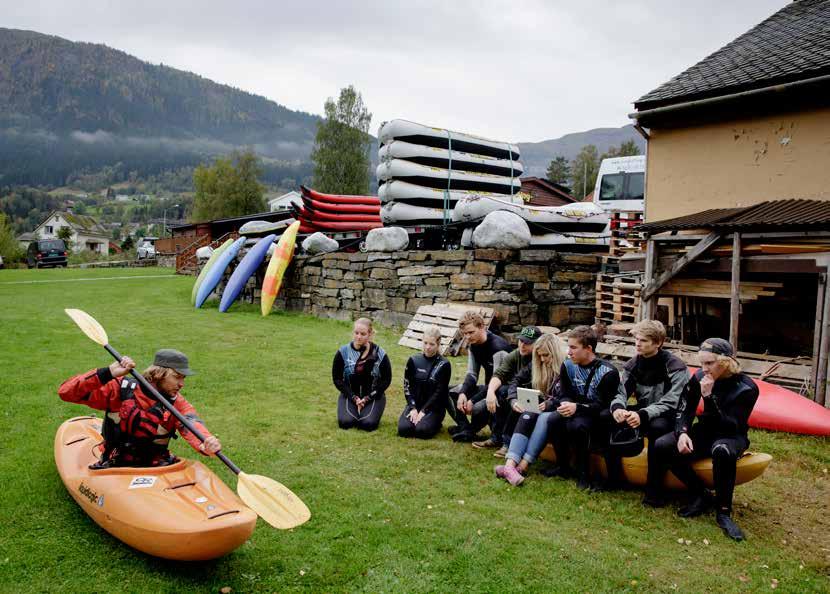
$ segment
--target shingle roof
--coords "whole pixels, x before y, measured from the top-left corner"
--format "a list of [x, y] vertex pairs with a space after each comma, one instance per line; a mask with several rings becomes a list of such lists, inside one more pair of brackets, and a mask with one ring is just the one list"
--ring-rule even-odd
[[830, 202], [821, 200], [788, 199], [767, 201], [748, 207], [716, 209], [707, 210], [681, 217], [646, 223], [637, 227], [637, 230], [644, 231], [652, 234], [666, 231], [690, 229], [708, 229], [726, 232], [732, 230], [746, 230], [750, 228], [761, 230], [775, 229], [786, 230], [797, 228], [808, 228], [812, 230], [830, 230]]
[[657, 88], [635, 101], [635, 109], [642, 110], [689, 100], [716, 96], [830, 74], [830, 0], [797, 0], [789, 4], [738, 38]]

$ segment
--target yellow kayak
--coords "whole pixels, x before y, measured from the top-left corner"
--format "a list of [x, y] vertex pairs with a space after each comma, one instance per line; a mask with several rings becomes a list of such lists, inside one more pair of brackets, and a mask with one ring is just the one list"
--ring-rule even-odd
[[294, 221], [284, 232], [277, 243], [266, 271], [261, 291], [261, 311], [263, 316], [267, 316], [271, 312], [274, 301], [280, 289], [284, 274], [294, 254], [297, 233], [300, 225], [300, 221]]

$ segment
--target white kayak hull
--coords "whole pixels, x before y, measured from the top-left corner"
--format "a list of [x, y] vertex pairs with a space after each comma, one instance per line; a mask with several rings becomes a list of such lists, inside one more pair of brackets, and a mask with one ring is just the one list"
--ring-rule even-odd
[[378, 156], [381, 162], [397, 159], [404, 159], [422, 165], [447, 169], [451, 167], [453, 171], [457, 170], [509, 177], [520, 177], [523, 172], [523, 165], [518, 161], [513, 161], [469, 153], [460, 151], [414, 144], [398, 140], [394, 140], [380, 148]]
[[[441, 189], [422, 186], [399, 180], [389, 180], [378, 188], [378, 196], [382, 202], [404, 202], [422, 206], [443, 207], [445, 196], [445, 191]], [[513, 195], [488, 192], [455, 190], [450, 190], [449, 199], [452, 207], [460, 200], [477, 196], [493, 197], [510, 202], [524, 203], [517, 193]]]
[[442, 148], [448, 148], [452, 144], [453, 149], [480, 155], [484, 155], [502, 159], [512, 159], [517, 162], [520, 158], [520, 151], [516, 145], [489, 139], [469, 134], [424, 125], [401, 119], [397, 119], [382, 123], [377, 138], [382, 146], [396, 140], [404, 140], [411, 143]]
[[470, 191], [482, 191], [505, 194], [518, 194], [521, 190], [521, 182], [519, 178], [514, 178], [433, 167], [424, 166], [401, 159], [393, 159], [379, 164], [376, 170], [378, 180], [384, 181], [401, 179], [415, 184], [442, 190], [446, 188]]

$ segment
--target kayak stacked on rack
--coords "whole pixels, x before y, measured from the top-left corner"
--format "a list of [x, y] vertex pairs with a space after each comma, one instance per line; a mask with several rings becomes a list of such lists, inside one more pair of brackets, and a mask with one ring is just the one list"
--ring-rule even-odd
[[523, 172], [519, 149], [515, 145], [439, 128], [431, 127], [400, 119], [382, 123], [379, 133], [379, 164], [376, 171], [379, 184], [379, 197], [382, 203], [381, 218], [386, 225], [414, 226], [434, 226], [452, 222], [452, 210], [458, 202], [468, 198], [486, 196], [515, 202], [521, 189], [520, 177]]
[[380, 214], [380, 202], [377, 197], [327, 194], [321, 193], [301, 185], [302, 201], [302, 207], [294, 207], [295, 215], [300, 222], [299, 233], [366, 231], [383, 226]]

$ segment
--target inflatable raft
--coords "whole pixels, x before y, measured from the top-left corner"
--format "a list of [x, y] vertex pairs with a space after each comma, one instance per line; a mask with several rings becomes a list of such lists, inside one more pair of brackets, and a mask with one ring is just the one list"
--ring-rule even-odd
[[[445, 189], [430, 188], [398, 180], [389, 180], [380, 185], [378, 190], [379, 198], [383, 203], [394, 202], [403, 202], [419, 206], [436, 207], [442, 207], [445, 199]], [[510, 201], [510, 194], [505, 194], [477, 191], [466, 191], [451, 189], [448, 198], [452, 207], [459, 201], [468, 198], [479, 196], [490, 196]], [[517, 193], [511, 198], [517, 201], [522, 200]]]
[[365, 214], [379, 216], [380, 205], [358, 204], [345, 203], [340, 204], [325, 202], [302, 196], [303, 205], [307, 210], [314, 211], [325, 211], [334, 214], [344, 215], [347, 214]]
[[235, 493], [201, 462], [184, 459], [170, 466], [154, 468], [115, 468], [91, 471], [88, 467], [100, 458], [102, 440], [100, 419], [93, 417], [77, 417], [66, 421], [59, 427], [55, 439], [55, 461], [60, 477], [72, 498], [99, 526], [126, 544], [149, 555], [180, 561], [194, 561], [214, 559], [235, 550], [250, 537], [255, 527], [257, 516], [239, 500]]
[[515, 200], [507, 200], [495, 197], [471, 196], [457, 203], [453, 211], [453, 222], [478, 222], [490, 213], [499, 210], [504, 210], [515, 213], [528, 222], [533, 232], [535, 225], [540, 232], [573, 231], [602, 233], [607, 227], [610, 220], [607, 213], [592, 203], [584, 202], [548, 207], [528, 206]]
[[382, 220], [380, 215], [376, 214], [357, 214], [353, 213], [339, 214], [323, 210], [310, 210], [304, 207], [296, 210], [298, 218], [313, 221], [370, 222], [378, 222]]
[[[439, 225], [443, 224], [444, 218], [444, 210], [441, 208], [433, 208], [417, 206], [403, 203], [393, 202], [384, 205], [381, 209], [381, 219], [385, 225]], [[450, 210], [447, 215], [452, 215]]]
[[[736, 485], [746, 483], [757, 478], [762, 475], [772, 461], [772, 456], [765, 453], [746, 452], [737, 462], [736, 473]], [[622, 458], [623, 477], [629, 483], [636, 486], [645, 487], [648, 467], [646, 446], [638, 456]], [[696, 473], [710, 489], [714, 487], [712, 461], [710, 457], [693, 462], [692, 466]], [[591, 461], [592, 470], [607, 478], [607, 472], [604, 459], [600, 454], [593, 453]], [[674, 490], [685, 490], [685, 486], [673, 473], [667, 472], [664, 484], [668, 488]], [[549, 446], [542, 453], [540, 458], [553, 462], [557, 461], [553, 447]]]
[[403, 180], [421, 186], [442, 189], [450, 188], [459, 190], [476, 191], [483, 191], [504, 194], [518, 194], [521, 189], [521, 179], [457, 170], [449, 170], [441, 168], [424, 166], [401, 159], [393, 159], [379, 164], [376, 170], [377, 180]]
[[343, 195], [327, 194], [316, 191], [305, 186], [301, 186], [301, 191], [302, 195], [312, 199], [327, 203], [342, 204], [357, 204], [380, 205], [379, 197], [371, 196]]
[[448, 149], [451, 143], [453, 151], [455, 150], [502, 159], [517, 161], [521, 158], [519, 148], [515, 145], [488, 139], [470, 134], [432, 127], [401, 119], [396, 119], [388, 122], [384, 122], [379, 129], [378, 140], [381, 145], [389, 144], [394, 140], [402, 140], [413, 144]]
[[446, 149], [413, 144], [403, 141], [395, 140], [381, 147], [379, 151], [379, 161], [386, 161], [394, 159], [403, 159], [422, 165], [447, 169], [460, 170], [509, 177], [520, 177], [523, 172], [523, 165], [518, 161], [500, 159], [453, 150], [452, 152]]

